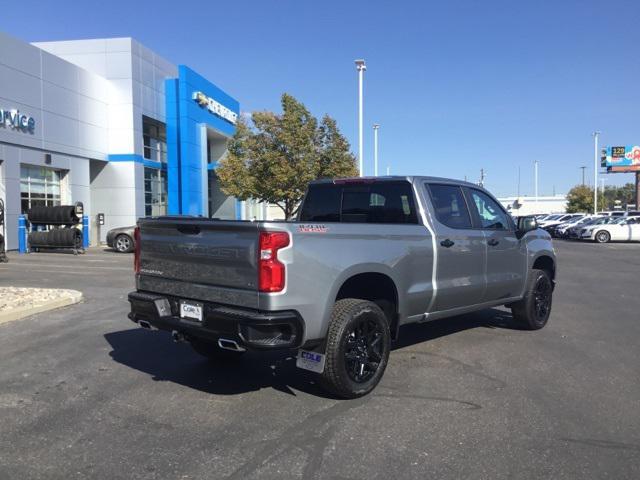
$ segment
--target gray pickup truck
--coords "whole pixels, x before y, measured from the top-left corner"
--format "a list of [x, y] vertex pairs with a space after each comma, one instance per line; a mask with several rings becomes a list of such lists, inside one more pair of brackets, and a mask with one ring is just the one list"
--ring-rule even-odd
[[471, 183], [418, 176], [340, 179], [311, 182], [295, 222], [259, 221], [229, 221], [179, 216], [140, 218], [135, 234], [136, 291], [129, 294], [130, 319], [144, 328], [171, 331], [175, 340], [188, 341], [198, 353], [213, 359], [237, 357], [247, 350], [298, 349], [296, 366], [319, 373], [324, 386], [339, 397], [354, 398], [373, 391], [386, 369], [391, 345], [403, 324], [425, 322], [501, 305], [510, 306], [515, 321], [527, 329], [542, 329], [549, 317], [557, 265], [550, 235], [537, 227], [534, 217], [519, 218], [517, 224], [487, 191]]

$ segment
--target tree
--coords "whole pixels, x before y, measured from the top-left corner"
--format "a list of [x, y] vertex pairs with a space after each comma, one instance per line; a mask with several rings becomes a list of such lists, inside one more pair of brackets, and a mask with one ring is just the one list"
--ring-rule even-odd
[[228, 146], [228, 155], [222, 160], [216, 172], [220, 180], [222, 191], [241, 200], [252, 199], [277, 205], [282, 209], [288, 221], [294, 216], [310, 181], [320, 178], [331, 178], [357, 175], [355, 157], [350, 153], [348, 140], [339, 132], [335, 120], [325, 114], [320, 124], [304, 105], [286, 92], [281, 98], [282, 114], [264, 111], [252, 113], [253, 128], [240, 117], [236, 132]]
[[593, 212], [593, 200], [594, 192], [592, 188], [585, 185], [577, 185], [570, 190], [567, 195], [567, 213], [586, 212]]
[[632, 183], [628, 183], [622, 186], [606, 186], [604, 192], [604, 198], [600, 201], [601, 196], [599, 196], [599, 205], [601, 204], [603, 209], [608, 210], [612, 210], [616, 205], [616, 199], [620, 203], [617, 205], [624, 207], [628, 205], [635, 205], [636, 202], [635, 197], [636, 194], [635, 189], [635, 185]]

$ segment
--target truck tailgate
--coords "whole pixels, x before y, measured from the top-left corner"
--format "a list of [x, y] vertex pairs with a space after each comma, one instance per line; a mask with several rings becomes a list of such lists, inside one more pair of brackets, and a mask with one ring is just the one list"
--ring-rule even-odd
[[[227, 297], [231, 303], [237, 303], [248, 294], [257, 299], [258, 289], [257, 251], [259, 239], [258, 224], [252, 222], [228, 221], [183, 217], [141, 218], [138, 223], [140, 230], [140, 265], [139, 288], [180, 296], [203, 295], [203, 289], [210, 293], [204, 296], [213, 301], [220, 301]], [[242, 294], [234, 302], [232, 292], [222, 295], [215, 295], [220, 289], [243, 290]]]

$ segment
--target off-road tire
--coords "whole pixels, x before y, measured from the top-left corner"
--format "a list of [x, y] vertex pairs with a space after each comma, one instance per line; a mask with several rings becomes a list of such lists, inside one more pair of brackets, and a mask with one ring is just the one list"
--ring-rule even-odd
[[513, 317], [518, 326], [528, 330], [537, 330], [543, 328], [546, 324], [551, 313], [553, 286], [549, 273], [546, 270], [532, 269], [529, 275], [525, 295], [521, 300], [512, 304], [511, 307]]
[[[387, 365], [390, 351], [390, 334], [389, 323], [383, 311], [375, 303], [365, 300], [348, 298], [340, 300], [335, 303], [331, 317], [326, 342], [326, 354], [324, 371], [321, 377], [321, 384], [329, 391], [340, 398], [355, 398], [363, 396], [371, 392], [379, 382], [383, 375]], [[374, 346], [366, 349], [368, 353], [375, 348], [375, 352], [370, 354], [380, 361], [372, 362], [367, 361], [368, 366], [377, 363], [377, 367], [370, 367], [368, 372], [372, 375], [359, 382], [355, 380], [347, 370], [349, 362], [356, 362], [351, 357], [348, 361], [345, 354], [353, 349], [353, 344], [356, 340], [356, 330], [363, 325], [376, 328], [372, 333]]]
[[595, 233], [594, 238], [595, 242], [600, 243], [607, 243], [611, 240], [611, 236], [610, 233], [605, 230], [600, 230]]
[[218, 362], [223, 361], [236, 360], [242, 357], [245, 352], [239, 352], [220, 348], [217, 343], [211, 342], [207, 342], [195, 339], [191, 339], [190, 342], [191, 347], [200, 355], [212, 361]]

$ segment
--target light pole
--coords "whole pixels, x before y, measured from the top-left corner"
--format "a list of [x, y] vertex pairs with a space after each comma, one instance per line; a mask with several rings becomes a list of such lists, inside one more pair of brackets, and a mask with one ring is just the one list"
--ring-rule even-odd
[[378, 177], [378, 131], [380, 126], [379, 124], [375, 124], [373, 125], [374, 135], [374, 176]]
[[359, 170], [360, 176], [363, 176], [363, 105], [363, 80], [364, 72], [366, 69], [365, 61], [362, 59], [357, 59], [355, 62], [358, 73], [358, 124], [359, 134], [358, 140], [359, 150], [358, 154], [359, 156]]
[[534, 162], [534, 174], [535, 194], [535, 200], [536, 210], [538, 207], [538, 162], [536, 159]]
[[594, 214], [597, 214], [597, 201], [598, 193], [597, 195], [598, 185], [598, 138], [601, 132], [596, 131], [592, 134], [594, 138]]
[[582, 170], [582, 186], [586, 185], [585, 184], [585, 169], [588, 167], [584, 166], [580, 166], [582, 167], [578, 167]]

